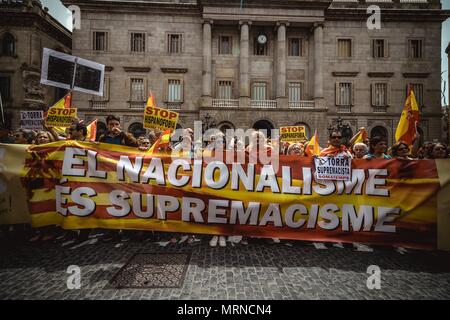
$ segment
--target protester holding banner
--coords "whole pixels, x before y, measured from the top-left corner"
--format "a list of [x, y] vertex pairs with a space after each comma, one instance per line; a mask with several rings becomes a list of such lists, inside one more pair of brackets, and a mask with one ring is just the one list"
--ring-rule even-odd
[[401, 160], [415, 160], [411, 157], [410, 153], [410, 149], [407, 143], [401, 141], [396, 143], [390, 148], [390, 153], [392, 157]]
[[85, 142], [89, 142], [89, 141], [87, 137], [87, 126], [83, 123], [79, 123], [75, 125], [74, 125], [69, 129], [70, 137], [73, 140]]
[[298, 143], [296, 143], [291, 145], [290, 145], [287, 151], [287, 155], [300, 156], [305, 156], [304, 148], [302, 144]]
[[369, 153], [363, 158], [366, 159], [372, 159], [376, 158], [387, 159], [391, 159], [392, 157], [387, 154], [386, 154], [388, 147], [387, 140], [382, 137], [377, 136], [377, 137], [372, 138], [370, 141], [370, 146]]
[[27, 132], [21, 129], [18, 129], [14, 134], [14, 139], [15, 137], [14, 143], [17, 144], [32, 144], [34, 138], [31, 132]]
[[149, 139], [145, 137], [143, 137], [138, 140], [139, 145], [138, 148], [141, 151], [147, 151], [151, 148], [151, 144]]
[[120, 118], [113, 115], [109, 115], [106, 119], [108, 130], [108, 132], [99, 138], [99, 142], [119, 145], [123, 145], [133, 147], [138, 147], [138, 144], [136, 140], [130, 133], [126, 133], [121, 130]]
[[54, 139], [50, 132], [46, 131], [39, 131], [35, 139], [34, 144], [37, 145], [48, 144], [46, 143], [54, 142]]
[[355, 159], [362, 159], [367, 155], [369, 150], [367, 145], [364, 143], [356, 143], [352, 148], [353, 154]]
[[434, 144], [433, 144], [429, 151], [428, 158], [433, 159], [443, 159], [448, 158], [447, 146], [444, 144], [439, 142]]
[[351, 154], [347, 149], [345, 145], [342, 144], [342, 133], [336, 130], [335, 130], [330, 133], [329, 138], [330, 147], [326, 148], [320, 152], [320, 157], [338, 157], [353, 158]]
[[[113, 115], [109, 115], [106, 119], [107, 124], [108, 132], [100, 137], [99, 140], [100, 143], [105, 143], [119, 145], [123, 145], [133, 147], [138, 147], [138, 143], [134, 137], [130, 133], [126, 133], [121, 130], [120, 118]], [[109, 231], [107, 235], [102, 239], [107, 242], [117, 239], [119, 235], [122, 230], [117, 231]], [[124, 231], [122, 234], [122, 241], [129, 241], [129, 236]]]

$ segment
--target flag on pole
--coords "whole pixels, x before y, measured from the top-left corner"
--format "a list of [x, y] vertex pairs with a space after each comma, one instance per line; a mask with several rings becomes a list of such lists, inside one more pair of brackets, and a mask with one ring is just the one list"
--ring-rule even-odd
[[416, 133], [416, 129], [420, 121], [419, 108], [412, 88], [410, 85], [408, 92], [408, 96], [402, 113], [400, 119], [396, 132], [395, 137], [397, 142], [402, 141], [406, 143], [411, 146], [413, 143], [414, 138]]
[[0, 93], [0, 103], [1, 113], [2, 119], [2, 123], [5, 123], [4, 115], [3, 104], [1, 92]]
[[365, 129], [361, 129], [363, 130], [360, 130], [359, 134], [354, 144], [361, 143], [365, 143], [365, 142], [368, 138], [368, 134], [366, 130]]
[[67, 108], [65, 109], [71, 108], [72, 96], [71, 92], [70, 92], [67, 94], [55, 104], [50, 108]]
[[87, 137], [86, 135], [87, 140], [94, 141], [96, 141], [97, 131], [97, 129], [98, 119], [96, 119], [87, 126]]
[[305, 150], [305, 154], [306, 152], [307, 156], [319, 156], [320, 154], [320, 149], [318, 136], [317, 131], [316, 129], [314, 135], [308, 143], [306, 148]]

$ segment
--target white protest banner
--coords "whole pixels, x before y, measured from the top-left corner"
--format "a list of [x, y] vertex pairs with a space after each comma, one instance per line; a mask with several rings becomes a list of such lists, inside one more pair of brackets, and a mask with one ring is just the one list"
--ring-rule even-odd
[[43, 111], [21, 111], [20, 114], [21, 114], [21, 118], [20, 125], [22, 129], [31, 130], [42, 130], [43, 128], [42, 123], [44, 116]]
[[91, 61], [56, 51], [44, 47], [42, 64], [41, 83], [44, 84], [69, 90], [73, 90], [85, 93], [99, 96], [103, 96], [104, 77], [105, 67], [104, 65]]
[[351, 158], [335, 157], [321, 157], [315, 158], [316, 178], [318, 180], [332, 180], [351, 181], [351, 168], [352, 160]]

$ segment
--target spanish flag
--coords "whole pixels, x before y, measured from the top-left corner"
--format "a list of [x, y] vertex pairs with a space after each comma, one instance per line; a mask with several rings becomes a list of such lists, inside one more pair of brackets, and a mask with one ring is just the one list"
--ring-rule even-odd
[[156, 104], [154, 96], [152, 92], [151, 92], [149, 97], [147, 101], [147, 107], [150, 107], [155, 108], [156, 106]]
[[320, 149], [318, 136], [317, 131], [316, 129], [314, 135], [308, 143], [306, 148], [305, 150], [305, 154], [306, 152], [307, 156], [319, 156], [320, 154]]
[[412, 88], [410, 86], [407, 99], [405, 105], [405, 106], [401, 115], [399, 124], [398, 125], [395, 136], [397, 142], [402, 141], [412, 146], [416, 131], [416, 127], [418, 126], [420, 119], [419, 110], [417, 102]]
[[87, 126], [87, 134], [86, 138], [91, 141], [96, 141], [97, 131], [97, 127], [98, 119], [96, 119]]
[[365, 142], [368, 138], [368, 134], [366, 130], [365, 129], [361, 129], [363, 130], [360, 130], [358, 137], [355, 142], [354, 144], [361, 143], [365, 143]]
[[50, 108], [64, 108], [68, 109], [71, 108], [72, 100], [72, 93], [70, 92], [67, 94], [60, 100], [54, 105]]
[[148, 153], [151, 154], [156, 154], [158, 153], [160, 148], [165, 147], [166, 147], [170, 144], [172, 132], [172, 129], [167, 129], [169, 130], [164, 131], [162, 135], [161, 136], [149, 150]]

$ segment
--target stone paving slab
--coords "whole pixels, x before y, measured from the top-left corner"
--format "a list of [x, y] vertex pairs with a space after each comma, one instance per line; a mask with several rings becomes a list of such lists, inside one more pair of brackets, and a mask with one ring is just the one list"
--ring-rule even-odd
[[[117, 243], [104, 243], [100, 241], [93, 244], [71, 249], [56, 243], [34, 244], [0, 238], [0, 299], [60, 299], [179, 300], [203, 299], [214, 300], [230, 299], [234, 300], [275, 299], [286, 300], [309, 299], [450, 299], [450, 254], [443, 252], [408, 250], [404, 255], [393, 248], [371, 247], [373, 252], [360, 252], [355, 247], [346, 245], [342, 249], [326, 243], [327, 249], [316, 249], [312, 243], [293, 241], [270, 245], [262, 240], [252, 239], [248, 246], [230, 244], [225, 248], [209, 248], [208, 237], [204, 236], [201, 241], [190, 245], [186, 243], [162, 247], [153, 241], [127, 242], [117, 248]], [[182, 288], [140, 289], [112, 289], [108, 283], [135, 253], [162, 253], [192, 253], [191, 258]], [[367, 269], [372, 264], [381, 268], [381, 290], [369, 290], [366, 285], [368, 276]], [[81, 271], [81, 290], [71, 290], [67, 289], [68, 268], [72, 265], [79, 266]]]

